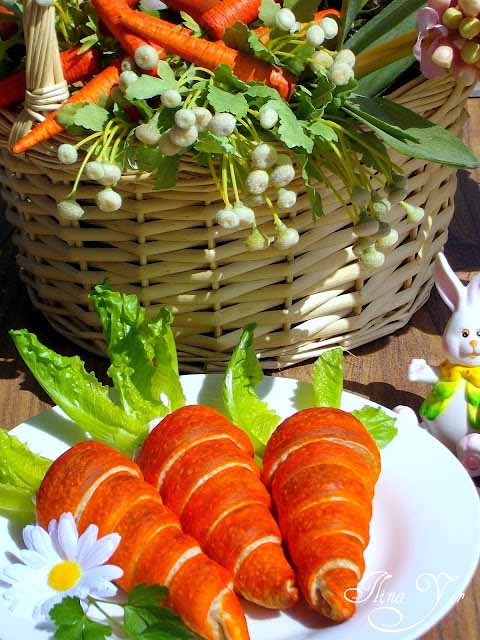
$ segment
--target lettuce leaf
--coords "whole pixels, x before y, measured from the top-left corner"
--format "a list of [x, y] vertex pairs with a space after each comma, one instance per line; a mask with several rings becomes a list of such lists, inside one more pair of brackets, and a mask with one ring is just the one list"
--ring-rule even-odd
[[368, 431], [380, 449], [384, 448], [394, 439], [398, 432], [396, 425], [396, 419], [386, 414], [382, 409], [366, 405], [361, 409], [352, 412], [352, 415], [360, 421]]
[[24, 444], [17, 438], [8, 434], [5, 430], [0, 429], [0, 483], [10, 485], [36, 494], [44, 477], [52, 462], [44, 457], [34, 453]]
[[263, 372], [253, 347], [253, 338], [255, 325], [249, 325], [244, 329], [238, 345], [234, 351], [228, 365], [225, 376], [223, 388], [223, 395], [225, 406], [232, 421], [246, 432], [253, 444], [257, 456], [263, 457], [267, 443], [280, 421], [280, 417], [261, 400], [255, 392], [255, 387], [263, 380]]
[[119, 395], [120, 401], [128, 415], [140, 414], [146, 422], [157, 417], [163, 416], [185, 404], [185, 398], [180, 381], [176, 345], [171, 327], [172, 315], [166, 308], [161, 309], [155, 318], [151, 320], [147, 319], [145, 311], [135, 295], [127, 295], [112, 291], [108, 283], [95, 286], [89, 296], [100, 318], [111, 364], [109, 374]]
[[312, 376], [312, 382], [315, 406], [320, 407], [327, 407], [340, 408], [343, 388], [343, 352], [341, 348], [336, 348], [324, 352], [317, 360], [314, 365]]
[[34, 453], [16, 437], [10, 435], [4, 430], [0, 428], [0, 514], [13, 519], [21, 523], [26, 523], [35, 520], [34, 498], [46, 473], [52, 462], [44, 457]]
[[78, 357], [64, 357], [44, 346], [35, 335], [25, 330], [19, 330], [9, 332], [21, 356], [38, 382], [54, 402], [87, 433], [95, 439], [105, 443], [131, 456], [144, 439], [148, 431], [147, 419], [137, 413], [127, 413], [110, 399], [108, 387], [101, 384], [93, 373], [86, 372], [83, 361]]

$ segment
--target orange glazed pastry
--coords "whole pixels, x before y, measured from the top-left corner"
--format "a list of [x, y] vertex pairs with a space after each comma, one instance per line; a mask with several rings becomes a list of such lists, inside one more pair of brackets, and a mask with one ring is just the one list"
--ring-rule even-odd
[[125, 572], [117, 584], [127, 591], [140, 583], [165, 585], [169, 590], [169, 604], [190, 628], [207, 640], [248, 640], [249, 636], [241, 604], [231, 588], [231, 575], [204, 554], [194, 539], [183, 533], [177, 517], [163, 504], [157, 491], [144, 481], [139, 467], [122, 454], [99, 442], [88, 441], [75, 446], [58, 458], [49, 469], [38, 492], [36, 505], [38, 521], [41, 526], [47, 527], [50, 520], [59, 518], [63, 512], [72, 512], [81, 533], [91, 524], [97, 524], [101, 536], [114, 532], [120, 533], [121, 541], [111, 561]]
[[298, 597], [294, 573], [284, 555], [279, 528], [270, 511], [271, 499], [260, 479], [258, 468], [253, 459], [253, 448], [247, 435], [214, 409], [201, 406], [190, 406], [179, 409], [162, 420], [145, 441], [139, 459], [139, 464], [147, 481], [158, 489], [163, 500], [179, 517], [184, 530], [198, 540], [205, 553], [233, 573], [235, 590], [247, 599], [267, 608], [285, 609], [296, 603]]
[[283, 422], [274, 433], [268, 443], [264, 459], [263, 478], [266, 485], [271, 491], [281, 530], [297, 573], [300, 588], [309, 604], [323, 615], [335, 621], [344, 621], [355, 613], [355, 604], [345, 591], [356, 588], [364, 572], [364, 551], [368, 544], [374, 489], [381, 467], [379, 451], [371, 436], [359, 421], [350, 414], [336, 409], [315, 408], [301, 411]]

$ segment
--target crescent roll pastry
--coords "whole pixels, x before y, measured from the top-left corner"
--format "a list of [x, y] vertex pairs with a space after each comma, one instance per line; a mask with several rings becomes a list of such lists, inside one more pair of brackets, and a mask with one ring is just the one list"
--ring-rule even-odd
[[267, 608], [286, 609], [298, 601], [294, 572], [285, 558], [279, 529], [270, 511], [271, 499], [259, 477], [259, 471], [253, 459], [253, 448], [246, 434], [213, 409], [201, 406], [190, 406], [179, 409], [163, 419], [146, 440], [139, 458], [139, 464], [147, 481], [158, 489], [163, 500], [179, 517], [184, 530], [198, 540], [205, 553], [232, 573], [236, 591], [247, 599]]
[[355, 612], [354, 592], [364, 572], [364, 552], [368, 544], [374, 490], [380, 471], [380, 456], [376, 444], [361, 423], [350, 414], [336, 409], [314, 408], [301, 411], [283, 422], [274, 433], [268, 443], [264, 459], [263, 478], [266, 485], [271, 491], [281, 530], [295, 568], [300, 587], [309, 605], [331, 620], [340, 621], [350, 618]]

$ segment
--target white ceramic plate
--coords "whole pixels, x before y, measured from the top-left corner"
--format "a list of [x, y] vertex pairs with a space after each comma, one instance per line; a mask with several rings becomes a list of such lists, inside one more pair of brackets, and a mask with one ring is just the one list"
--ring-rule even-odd
[[[383, 469], [376, 491], [370, 544], [366, 554], [367, 571], [361, 585], [358, 612], [351, 620], [340, 625], [326, 625], [303, 604], [288, 613], [273, 613], [245, 603], [252, 640], [385, 640], [388, 636], [404, 640], [418, 638], [435, 625], [461, 598], [476, 569], [480, 553], [480, 502], [472, 481], [452, 454], [418, 426], [411, 411], [400, 412], [398, 421], [399, 435], [382, 453]], [[83, 440], [83, 434], [56, 407], [15, 428], [14, 433], [38, 453], [54, 458], [70, 446]], [[313, 404], [310, 385], [289, 379], [265, 378], [259, 393], [284, 417]], [[45, 640], [52, 635], [47, 629], [33, 626], [31, 621], [13, 617], [0, 600], [0, 640]], [[189, 402], [216, 405], [221, 401], [221, 376], [192, 375], [181, 378]], [[0, 517], [0, 566], [5, 563], [19, 540], [19, 532]], [[365, 400], [345, 392], [341, 406], [348, 410], [363, 407]]]

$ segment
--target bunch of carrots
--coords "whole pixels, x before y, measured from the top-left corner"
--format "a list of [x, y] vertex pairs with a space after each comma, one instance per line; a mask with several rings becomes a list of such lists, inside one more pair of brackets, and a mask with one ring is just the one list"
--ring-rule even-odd
[[[92, 0], [93, 5], [104, 26], [122, 47], [126, 55], [132, 57], [144, 46], [153, 47], [159, 59], [164, 59], [168, 52], [200, 67], [213, 71], [220, 65], [228, 65], [239, 79], [245, 82], [255, 81], [264, 83], [276, 89], [282, 97], [288, 100], [292, 96], [297, 79], [286, 70], [227, 46], [221, 39], [214, 41], [193, 37], [190, 31], [177, 25], [135, 10], [136, 0]], [[249, 23], [257, 18], [260, 4], [258, 0], [172, 0], [167, 3], [172, 9], [190, 11], [213, 38], [221, 38], [226, 28], [238, 21]], [[67, 100], [66, 104], [78, 102], [97, 103], [103, 95], [108, 95], [119, 82], [120, 60], [106, 67]], [[66, 79], [70, 84], [86, 80], [99, 70], [99, 58], [90, 51], [79, 55], [79, 60], [75, 60], [75, 50], [62, 52], [62, 62]], [[64, 131], [56, 119], [57, 112], [53, 112], [29, 133], [17, 142], [13, 148], [14, 153], [21, 154]], [[25, 88], [25, 75], [21, 72], [0, 82], [0, 107], [4, 108], [22, 100]], [[328, 14], [339, 16], [336, 10], [327, 10], [317, 14], [315, 20], [319, 21]], [[268, 29], [262, 29], [258, 32], [264, 42], [268, 41]], [[155, 74], [155, 66], [149, 72]]]

